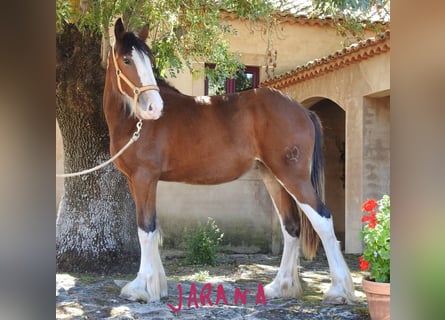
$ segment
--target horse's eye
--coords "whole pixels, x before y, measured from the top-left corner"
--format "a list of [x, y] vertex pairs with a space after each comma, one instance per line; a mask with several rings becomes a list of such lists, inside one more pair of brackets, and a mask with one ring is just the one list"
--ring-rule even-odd
[[124, 56], [123, 60], [126, 65], [130, 65], [131, 62], [129, 58], [125, 57]]

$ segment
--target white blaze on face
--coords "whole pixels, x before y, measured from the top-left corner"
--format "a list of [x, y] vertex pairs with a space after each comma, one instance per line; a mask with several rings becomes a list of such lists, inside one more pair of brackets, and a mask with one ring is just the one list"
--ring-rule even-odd
[[[163, 108], [163, 101], [158, 91], [154, 90], [146, 90], [139, 95], [137, 113], [140, 118], [145, 119], [151, 119], [156, 120], [161, 116]], [[132, 51], [132, 57], [136, 67], [138, 75], [142, 84], [141, 86], [153, 85], [157, 85], [156, 80], [154, 76], [149, 57], [145, 54], [133, 48]]]

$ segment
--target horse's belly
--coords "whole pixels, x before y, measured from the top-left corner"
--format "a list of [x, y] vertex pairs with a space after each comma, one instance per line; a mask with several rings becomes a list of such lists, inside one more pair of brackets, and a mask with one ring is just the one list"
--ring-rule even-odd
[[170, 161], [168, 166], [161, 174], [160, 180], [182, 182], [192, 184], [219, 184], [235, 180], [248, 171], [252, 166], [253, 162], [253, 158], [245, 158], [241, 159], [232, 156], [224, 157], [213, 156], [207, 157], [204, 155], [194, 154], [194, 161], [183, 161], [187, 159], [175, 161]]

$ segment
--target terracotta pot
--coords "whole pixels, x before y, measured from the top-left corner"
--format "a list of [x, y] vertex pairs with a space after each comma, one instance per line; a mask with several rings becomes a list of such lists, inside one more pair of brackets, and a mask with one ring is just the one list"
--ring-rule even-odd
[[369, 280], [364, 278], [362, 281], [362, 286], [367, 298], [369, 312], [372, 320], [390, 320], [390, 283], [381, 283]]

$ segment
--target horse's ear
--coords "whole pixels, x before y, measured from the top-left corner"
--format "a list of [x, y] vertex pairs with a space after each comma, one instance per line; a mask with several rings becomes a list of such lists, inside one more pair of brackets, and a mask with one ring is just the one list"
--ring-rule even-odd
[[116, 21], [115, 26], [115, 36], [116, 40], [121, 40], [123, 37], [125, 33], [125, 31], [123, 23], [121, 18], [120, 18]]
[[146, 40], [148, 36], [149, 26], [147, 25], [145, 25], [141, 30], [138, 35], [140, 39], [144, 40], [144, 41]]

